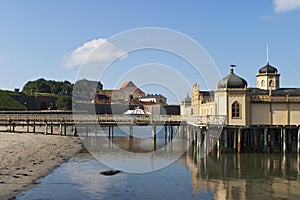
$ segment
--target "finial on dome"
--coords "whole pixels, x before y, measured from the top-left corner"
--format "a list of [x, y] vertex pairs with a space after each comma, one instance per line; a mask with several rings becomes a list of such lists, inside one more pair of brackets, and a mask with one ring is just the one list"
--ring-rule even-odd
[[234, 69], [236, 66], [237, 65], [232, 65], [234, 64], [230, 65], [231, 69], [230, 67], [230, 73], [233, 73]]
[[269, 65], [269, 47], [268, 42], [266, 46], [267, 56], [266, 54], [267, 58], [267, 65]]

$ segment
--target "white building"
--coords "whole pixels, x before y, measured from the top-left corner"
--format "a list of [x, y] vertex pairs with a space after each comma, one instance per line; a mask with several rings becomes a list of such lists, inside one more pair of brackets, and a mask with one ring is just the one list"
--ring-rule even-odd
[[[300, 126], [300, 88], [280, 88], [280, 75], [276, 68], [267, 63], [266, 65], [259, 69], [256, 76], [257, 84], [255, 88], [249, 88], [246, 80], [235, 74], [232, 67], [229, 74], [217, 83], [217, 87], [212, 91], [200, 91], [199, 86], [194, 84], [191, 98], [188, 97], [181, 102], [181, 115], [191, 115], [203, 117], [216, 116], [225, 116], [225, 131], [229, 134], [234, 134], [232, 140], [236, 141], [236, 130], [241, 132], [241, 138], [246, 144], [249, 140], [249, 137], [255, 137], [254, 141], [263, 141], [264, 145], [273, 144], [277, 142], [282, 149], [289, 148], [296, 144], [295, 140], [300, 137], [300, 129], [297, 128]], [[286, 145], [281, 146], [286, 141]], [[262, 134], [263, 139], [259, 138]]]

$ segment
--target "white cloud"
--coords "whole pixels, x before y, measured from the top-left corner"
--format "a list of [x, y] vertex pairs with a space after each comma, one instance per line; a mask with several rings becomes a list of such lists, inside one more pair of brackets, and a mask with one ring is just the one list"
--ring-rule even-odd
[[85, 43], [81, 46], [72, 51], [65, 59], [65, 64], [66, 68], [72, 68], [76, 66], [78, 66], [84, 63], [85, 64], [94, 63], [104, 61], [108, 61], [112, 59], [120, 58], [123, 59], [127, 57], [127, 53], [110, 42], [105, 39], [101, 38], [99, 38]]
[[277, 13], [287, 12], [290, 11], [295, 10], [299, 8], [300, 8], [300, 0], [273, 0], [274, 10]]

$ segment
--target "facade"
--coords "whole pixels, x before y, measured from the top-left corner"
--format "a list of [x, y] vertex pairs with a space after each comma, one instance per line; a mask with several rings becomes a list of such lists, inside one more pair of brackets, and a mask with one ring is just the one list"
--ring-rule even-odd
[[280, 88], [280, 75], [276, 68], [267, 63], [266, 65], [259, 69], [256, 76], [257, 82], [256, 87], [248, 87], [247, 81], [235, 74], [232, 67], [228, 75], [218, 82], [217, 87], [212, 91], [201, 91], [198, 85], [194, 84], [191, 97], [183, 100], [181, 104], [181, 115], [191, 116], [189, 115], [197, 116], [201, 119], [221, 118], [224, 119], [224, 127], [220, 138], [215, 138], [225, 147], [231, 147], [239, 152], [242, 151], [249, 151], [255, 149], [259, 151], [290, 152], [300, 152], [300, 88]]
[[151, 102], [157, 104], [167, 104], [167, 98], [164, 96], [160, 94], [148, 94], [145, 96], [143, 96], [138, 99], [142, 102]]
[[102, 90], [97, 90], [97, 92], [96, 96], [102, 95], [103, 96], [107, 96], [110, 101], [111, 99], [111, 102], [117, 101], [115, 102], [122, 101], [126, 101], [137, 100], [141, 97], [145, 95], [145, 93], [135, 85], [132, 81], [128, 81], [128, 82], [123, 83], [120, 89], [116, 90], [106, 90], [100, 89]]
[[181, 104], [181, 110], [183, 115], [208, 116], [213, 115], [222, 116], [226, 116], [225, 121], [225, 125], [230, 126], [251, 126], [255, 125], [284, 126], [296, 126], [300, 125], [300, 88], [280, 88], [280, 75], [276, 68], [267, 63], [267, 64], [259, 70], [256, 76], [257, 80], [257, 86], [254, 88], [249, 88], [246, 81], [235, 74], [233, 69], [231, 69], [229, 74], [219, 82], [214, 90], [209, 92], [205, 91], [200, 91], [198, 85], [194, 84], [190, 101], [188, 104], [186, 98]]

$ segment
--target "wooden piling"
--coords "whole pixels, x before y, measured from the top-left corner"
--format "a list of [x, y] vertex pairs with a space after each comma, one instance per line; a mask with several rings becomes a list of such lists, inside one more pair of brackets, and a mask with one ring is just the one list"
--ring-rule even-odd
[[62, 135], [62, 123], [60, 123], [59, 126], [59, 134]]
[[50, 134], [53, 134], [53, 124], [51, 124], [50, 127]]
[[170, 142], [171, 138], [171, 127], [172, 126], [168, 125], [168, 139]]
[[235, 127], [234, 131], [234, 135], [233, 138], [234, 136], [233, 141], [233, 148], [235, 152], [237, 148], [237, 130]]
[[77, 134], [77, 129], [75, 125], [73, 125], [73, 136], [77, 136], [78, 132]]
[[48, 133], [48, 125], [46, 121], [45, 122], [45, 130], [44, 134], [47, 135]]
[[167, 134], [168, 130], [167, 132], [168, 127], [165, 125], [164, 126], [164, 137], [166, 142], [167, 138], [167, 136], [168, 132]]
[[108, 133], [109, 140], [111, 137], [111, 126], [107, 127], [109, 128]]
[[67, 134], [67, 125], [68, 124], [64, 123], [64, 136], [68, 135]]
[[289, 129], [287, 129], [287, 145], [288, 149], [287, 147], [287, 152], [291, 152], [292, 148], [291, 147], [291, 137], [292, 131]]
[[267, 146], [268, 142], [267, 138], [268, 132], [268, 128], [266, 127], [265, 126], [263, 135], [264, 147], [264, 152], [268, 151], [267, 150]]
[[286, 128], [284, 127], [280, 130], [282, 130], [282, 152], [285, 153], [286, 153]]
[[156, 140], [156, 125], [154, 122], [152, 125], [152, 139], [155, 140]]
[[132, 123], [129, 127], [130, 131], [129, 129], [129, 137], [133, 137], [133, 126]]
[[27, 127], [27, 133], [29, 133], [29, 119], [27, 117], [26, 121]]
[[[297, 152], [299, 155], [300, 151], [300, 125], [298, 128], [297, 141]], [[298, 166], [299, 166], [299, 165], [298, 164]]]
[[224, 127], [223, 131], [224, 145], [225, 150], [227, 147], [227, 131]]
[[33, 128], [32, 132], [35, 133], [35, 120], [33, 123]]
[[237, 143], [238, 147], [237, 148], [238, 153], [240, 153], [241, 149], [241, 128], [238, 128], [238, 134]]

